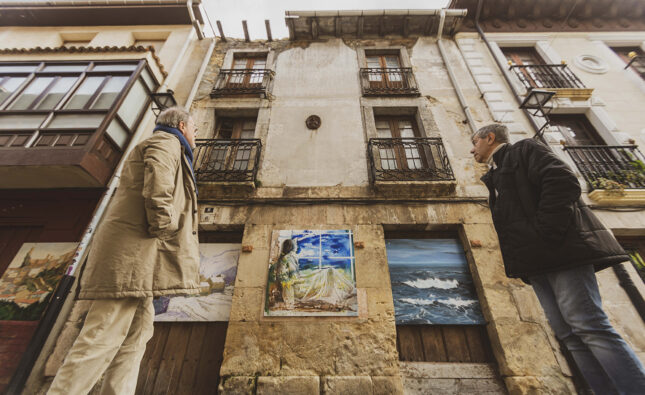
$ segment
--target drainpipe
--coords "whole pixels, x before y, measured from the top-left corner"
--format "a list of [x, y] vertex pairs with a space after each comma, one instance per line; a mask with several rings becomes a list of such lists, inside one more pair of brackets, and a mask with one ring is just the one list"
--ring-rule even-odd
[[185, 103], [184, 106], [185, 109], [190, 110], [190, 107], [197, 93], [201, 80], [210, 60], [212, 54], [216, 43], [216, 39], [217, 38], [213, 37], [199, 70], [191, 90]]
[[[466, 116], [469, 125], [473, 133], [478, 130], [469, 107], [466, 101], [453, 70], [446, 56], [442, 41], [442, 35], [446, 14], [445, 9], [440, 9], [440, 19], [437, 37], [437, 43], [442, 60], [445, 65], [450, 79], [456, 93], [461, 106]], [[465, 15], [466, 10], [454, 10], [457, 11], [462, 11], [461, 15]]]
[[[488, 48], [501, 73], [511, 90], [517, 102], [518, 106], [522, 103], [522, 99], [516, 90], [513, 83], [505, 71], [505, 67], [495, 55], [491, 45], [481, 27], [479, 24], [479, 20], [483, 4], [483, 0], [478, 0], [477, 8], [474, 22], [476, 30]], [[523, 109], [523, 112], [529, 121], [535, 132], [535, 136], [537, 136], [540, 129], [540, 126], [530, 114], [528, 110]], [[545, 144], [547, 143], [542, 136], [539, 136], [540, 140]]]
[[193, 0], [187, 0], [187, 9], [191, 23], [195, 30], [197, 34], [199, 40], [203, 40], [205, 36], [198, 21], [196, 20], [193, 9]]

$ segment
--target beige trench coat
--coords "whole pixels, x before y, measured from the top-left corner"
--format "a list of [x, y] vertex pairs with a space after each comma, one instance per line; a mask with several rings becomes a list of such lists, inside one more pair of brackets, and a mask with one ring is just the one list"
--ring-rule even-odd
[[127, 159], [122, 174], [120, 183], [101, 223], [98, 227], [81, 280], [79, 299], [107, 299], [133, 297], [154, 297], [163, 295], [195, 293], [199, 291], [199, 258], [197, 228], [197, 200], [194, 183], [189, 164], [183, 154], [183, 149], [177, 137], [165, 132], [156, 132], [149, 138], [137, 145]]

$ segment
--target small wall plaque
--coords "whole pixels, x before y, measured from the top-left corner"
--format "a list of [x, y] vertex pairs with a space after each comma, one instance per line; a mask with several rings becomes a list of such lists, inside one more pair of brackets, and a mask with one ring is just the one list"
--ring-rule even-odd
[[310, 115], [306, 120], [306, 125], [308, 129], [313, 130], [318, 129], [321, 125], [321, 120], [319, 116], [315, 115]]

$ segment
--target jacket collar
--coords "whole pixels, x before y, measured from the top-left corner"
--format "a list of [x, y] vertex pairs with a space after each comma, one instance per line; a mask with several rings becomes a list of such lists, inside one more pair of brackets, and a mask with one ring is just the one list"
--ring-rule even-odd
[[[495, 148], [489, 156], [487, 160], [487, 164], [489, 168], [495, 170], [499, 165], [503, 156], [505, 149], [504, 147], [508, 145], [508, 143], [502, 143]], [[502, 151], [501, 153], [499, 152]]]

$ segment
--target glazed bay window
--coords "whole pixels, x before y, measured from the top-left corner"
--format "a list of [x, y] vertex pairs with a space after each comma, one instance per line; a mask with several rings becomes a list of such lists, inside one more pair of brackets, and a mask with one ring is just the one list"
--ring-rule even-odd
[[[158, 85], [148, 68], [145, 60], [128, 61], [0, 63], [0, 167], [10, 167], [13, 175], [0, 182], [4, 187], [43, 187], [52, 176], [65, 178], [62, 186], [99, 186], [104, 184], [117, 164], [149, 103], [149, 94], [156, 91]], [[52, 174], [56, 165], [59, 173]], [[72, 178], [64, 176], [69, 172]]]

